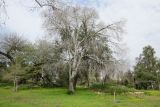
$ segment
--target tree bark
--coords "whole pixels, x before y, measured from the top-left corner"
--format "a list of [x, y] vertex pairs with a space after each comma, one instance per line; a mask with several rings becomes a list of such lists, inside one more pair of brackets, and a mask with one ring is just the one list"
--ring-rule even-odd
[[16, 85], [15, 90], [17, 93], [18, 89], [18, 81], [16, 77]]
[[79, 77], [78, 74], [74, 77], [74, 84], [73, 82], [74, 87], [75, 91], [76, 89], [77, 82]]
[[70, 78], [69, 81], [69, 87], [68, 94], [74, 94], [75, 90], [74, 88], [73, 79]]
[[18, 88], [18, 81], [16, 75], [14, 78], [14, 91], [17, 92]]
[[88, 89], [90, 86], [90, 80], [88, 76], [87, 83]]
[[15, 77], [13, 83], [14, 81], [14, 92], [16, 92], [16, 82]]
[[75, 90], [74, 91], [74, 86], [73, 82], [74, 78], [71, 77], [73, 77], [72, 74], [73, 76], [72, 72], [73, 74], [72, 67], [70, 64], [69, 75], [69, 83], [68, 90], [68, 94], [74, 94]]

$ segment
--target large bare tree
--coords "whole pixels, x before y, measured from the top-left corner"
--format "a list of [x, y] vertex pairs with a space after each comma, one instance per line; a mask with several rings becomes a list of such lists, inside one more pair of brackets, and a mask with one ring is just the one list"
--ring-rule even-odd
[[[69, 91], [70, 93], [74, 93], [74, 88], [73, 81], [74, 83], [74, 78], [77, 74], [79, 71], [80, 66], [84, 57], [88, 58], [102, 65], [103, 64], [108, 63], [106, 62], [110, 60], [108, 57], [110, 52], [109, 50], [109, 46], [108, 46], [109, 42], [112, 42], [112, 39], [115, 38], [117, 39], [123, 31], [122, 21], [109, 24], [107, 25], [99, 23], [98, 15], [97, 14], [94, 9], [68, 6], [67, 7], [61, 8], [61, 10], [50, 11], [46, 11], [44, 15], [46, 19], [45, 22], [46, 27], [49, 32], [50, 35], [55, 36], [55, 35], [59, 37], [59, 41], [61, 45], [63, 48], [63, 57], [65, 62], [69, 63]], [[102, 52], [106, 49], [107, 51], [107, 47], [108, 48], [108, 52]], [[92, 48], [91, 52], [89, 52], [91, 48], [92, 46]]]

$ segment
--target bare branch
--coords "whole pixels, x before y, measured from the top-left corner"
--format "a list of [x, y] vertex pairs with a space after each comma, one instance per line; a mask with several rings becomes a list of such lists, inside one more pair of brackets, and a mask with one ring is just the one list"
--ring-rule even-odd
[[108, 25], [107, 26], [100, 29], [92, 35], [90, 35], [82, 39], [79, 44], [83, 43], [84, 41], [95, 36], [100, 32], [106, 29], [110, 29], [111, 27], [117, 23], [121, 23], [119, 22], [118, 22]]
[[2, 55], [9, 59], [10, 61], [14, 63], [14, 61], [13, 57], [8, 54], [4, 53], [5, 52], [0, 51], [0, 55]]
[[46, 4], [45, 2], [45, 4], [41, 3], [37, 0], [34, 1], [41, 7], [50, 7], [54, 10], [55, 10], [59, 9], [53, 5], [49, 3]]

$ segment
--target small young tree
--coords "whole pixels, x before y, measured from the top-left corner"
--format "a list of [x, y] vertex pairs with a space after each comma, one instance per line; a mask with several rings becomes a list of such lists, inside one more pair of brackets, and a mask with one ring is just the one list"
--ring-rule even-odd
[[14, 91], [17, 92], [19, 83], [21, 79], [22, 80], [24, 78], [25, 74], [25, 70], [22, 66], [22, 63], [20, 58], [16, 58], [16, 59], [15, 63], [11, 65], [11, 66], [7, 68], [7, 70], [4, 74], [3, 79], [11, 82], [13, 81], [14, 85]]

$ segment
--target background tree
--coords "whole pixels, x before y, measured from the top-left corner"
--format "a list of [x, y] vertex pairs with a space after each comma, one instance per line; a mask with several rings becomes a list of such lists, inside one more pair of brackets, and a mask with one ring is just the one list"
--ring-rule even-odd
[[157, 79], [157, 60], [155, 56], [155, 53], [154, 48], [151, 47], [151, 46], [147, 46], [143, 48], [143, 51], [137, 59], [137, 62], [135, 68], [134, 66], [135, 74], [135, 78], [136, 82], [142, 83], [139, 88], [143, 88], [147, 89], [150, 84], [151, 86], [153, 81], [154, 83]]
[[126, 86], [133, 87], [134, 87], [134, 72], [130, 70], [128, 70], [128, 71], [124, 73], [124, 75], [122, 79], [122, 84]]
[[157, 77], [158, 87], [160, 91], [160, 60], [159, 58], [157, 65]]
[[51, 42], [45, 39], [41, 39], [43, 40], [39, 40], [35, 46], [35, 50], [33, 54], [30, 56], [32, 56], [32, 60], [31, 60], [33, 64], [33, 69], [32, 69], [34, 73], [32, 76], [34, 75], [34, 79], [36, 76], [36, 80], [35, 82], [40, 84], [43, 85], [47, 85], [54, 86], [52, 85], [57, 83], [53, 82], [55, 83], [52, 82], [57, 80], [55, 80], [56, 78], [54, 77], [58, 77], [55, 75], [58, 75], [58, 72], [60, 68], [59, 66], [63, 67], [63, 61], [62, 63], [60, 54], [61, 50], [56, 43]]
[[26, 42], [26, 41], [22, 39], [23, 38], [17, 35], [19, 34], [14, 33], [12, 34], [11, 34], [7, 36], [3, 37], [5, 38], [1, 40], [0, 43], [0, 52], [1, 58], [2, 56], [6, 58], [7, 61], [8, 59], [11, 64], [16, 62], [14, 60], [15, 56], [14, 58], [16, 52], [19, 52], [23, 50], [25, 46]]

